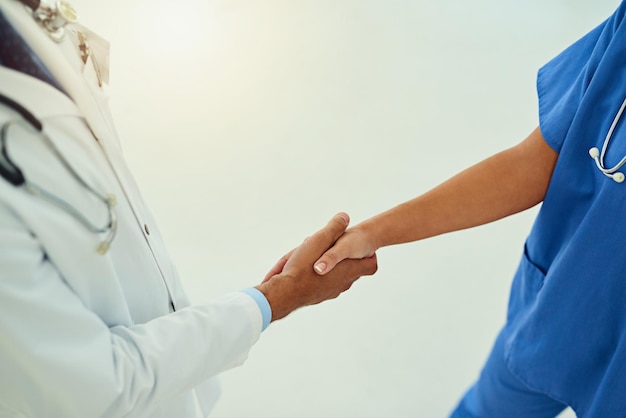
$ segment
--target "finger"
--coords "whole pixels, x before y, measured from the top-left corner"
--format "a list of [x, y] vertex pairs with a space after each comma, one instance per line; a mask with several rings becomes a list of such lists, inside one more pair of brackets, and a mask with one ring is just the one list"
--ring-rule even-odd
[[334, 297], [350, 288], [354, 282], [363, 276], [373, 275], [377, 270], [377, 258], [375, 254], [373, 256], [361, 259], [347, 259], [337, 265], [336, 267], [329, 276], [329, 280], [324, 280], [321, 282], [331, 284], [334, 286], [340, 286], [335, 288]]
[[324, 275], [331, 271], [336, 265], [345, 259], [350, 257], [351, 252], [345, 240], [339, 240], [335, 245], [324, 253], [314, 264], [314, 268], [317, 273], [321, 275]]
[[305, 241], [302, 246], [302, 251], [311, 254], [316, 254], [316, 258], [334, 244], [340, 236], [344, 233], [348, 226], [349, 222], [349, 216], [345, 213], [341, 212], [336, 215], [328, 222], [326, 226], [314, 234]]
[[355, 260], [346, 260], [343, 262], [349, 262], [353, 263], [355, 269], [354, 274], [356, 274], [360, 277], [361, 276], [367, 276], [375, 274], [378, 268], [377, 259], [376, 253], [371, 256], [366, 258]]
[[265, 276], [262, 282], [263, 283], [264, 283], [273, 277], [273, 276], [282, 272], [284, 267], [289, 260], [295, 249], [292, 249], [292, 250], [278, 260], [278, 261], [270, 270]]

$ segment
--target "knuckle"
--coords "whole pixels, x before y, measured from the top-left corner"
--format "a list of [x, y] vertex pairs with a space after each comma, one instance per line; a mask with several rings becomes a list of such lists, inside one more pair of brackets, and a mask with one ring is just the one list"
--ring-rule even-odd
[[378, 264], [376, 255], [374, 254], [373, 256], [368, 259], [367, 258], [368, 264], [368, 269], [369, 273], [367, 274], [371, 275], [375, 274], [378, 270]]
[[370, 270], [370, 273], [369, 274], [371, 275], [375, 274], [378, 270], [378, 265], [375, 263], [374, 263]]
[[310, 237], [309, 241], [313, 241], [318, 243], [321, 242], [331, 242], [333, 239], [333, 233], [329, 228], [325, 228], [318, 231], [312, 236]]
[[337, 264], [340, 260], [340, 256], [334, 251], [327, 251], [324, 256], [329, 262], [329, 264], [333, 264], [333, 265]]
[[372, 275], [376, 273], [378, 268], [377, 261], [370, 259], [361, 259], [356, 267], [356, 273], [360, 276], [368, 275]]
[[349, 221], [348, 215], [344, 213], [340, 213], [331, 218], [331, 219], [329, 223], [337, 226], [343, 228], [346, 226]]
[[332, 235], [336, 235], [342, 233], [346, 229], [348, 225], [346, 219], [340, 216], [334, 216], [328, 224], [327, 228], [324, 228], [324, 230], [328, 230]]

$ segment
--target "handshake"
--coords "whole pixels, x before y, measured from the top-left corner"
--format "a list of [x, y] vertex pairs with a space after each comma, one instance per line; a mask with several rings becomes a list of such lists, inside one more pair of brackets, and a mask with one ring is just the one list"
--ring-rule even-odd
[[349, 216], [343, 212], [333, 217], [326, 226], [308, 238], [299, 246], [280, 259], [256, 288], [264, 294], [272, 309], [272, 321], [283, 318], [300, 307], [317, 304], [326, 300], [335, 298], [348, 289], [361, 276], [374, 274], [377, 269], [377, 262], [373, 247], [369, 245], [362, 235], [355, 230], [346, 231], [349, 221]]

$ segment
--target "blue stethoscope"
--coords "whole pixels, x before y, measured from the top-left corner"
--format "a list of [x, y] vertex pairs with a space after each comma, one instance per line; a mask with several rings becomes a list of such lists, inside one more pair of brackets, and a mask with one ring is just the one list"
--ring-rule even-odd
[[[33, 195], [43, 199], [62, 209], [76, 219], [91, 232], [97, 234], [106, 233], [105, 239], [100, 242], [96, 249], [99, 254], [103, 255], [107, 253], [116, 234], [117, 228], [117, 217], [115, 209], [116, 199], [113, 194], [105, 194], [96, 190], [83, 179], [69, 163], [44, 131], [42, 122], [20, 104], [0, 93], [0, 103], [6, 105], [21, 115], [22, 120], [16, 119], [4, 123], [0, 129], [0, 175], [8, 182], [14, 186], [20, 188]], [[97, 226], [70, 204], [64, 200], [27, 179], [22, 171], [11, 159], [8, 153], [7, 144], [8, 132], [13, 125], [19, 125], [27, 129], [32, 129], [43, 141], [50, 150], [59, 160], [65, 168], [76, 180], [81, 186], [98, 199], [107, 207], [108, 219], [105, 225], [101, 227]]]
[[594, 160], [601, 173], [618, 183], [622, 183], [626, 177], [622, 172], [618, 171], [626, 162], [626, 155], [613, 167], [607, 169], [604, 164], [604, 160], [610, 141], [611, 140], [615, 129], [620, 120], [623, 113], [626, 107], [626, 99], [625, 99], [613, 121], [605, 138], [601, 151], [596, 147], [594, 147], [589, 150], [589, 154]]

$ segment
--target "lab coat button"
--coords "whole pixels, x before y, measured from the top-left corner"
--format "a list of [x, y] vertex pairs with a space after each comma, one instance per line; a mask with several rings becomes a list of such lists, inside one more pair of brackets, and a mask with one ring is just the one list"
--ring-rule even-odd
[[150, 235], [150, 231], [148, 225], [146, 224], [144, 224], [144, 229], [147, 235]]

